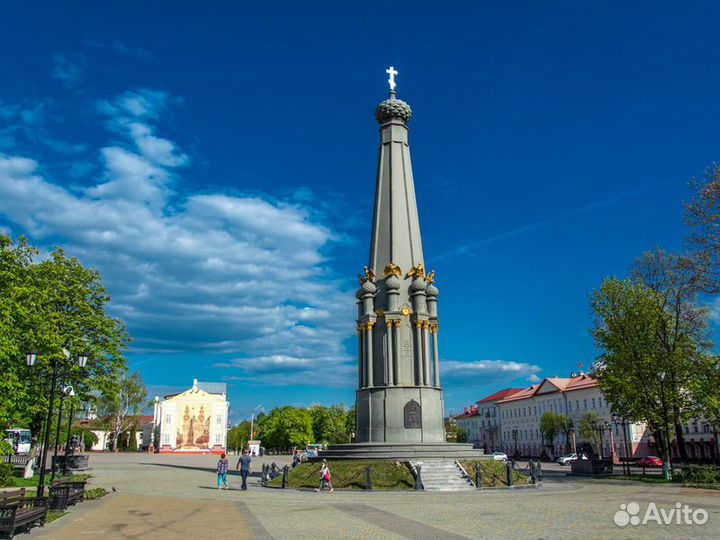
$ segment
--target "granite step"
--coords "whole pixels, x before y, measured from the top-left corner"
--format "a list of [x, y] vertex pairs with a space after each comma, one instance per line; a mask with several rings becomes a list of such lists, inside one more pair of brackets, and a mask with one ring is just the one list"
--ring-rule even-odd
[[424, 460], [411, 461], [412, 466], [420, 469], [421, 478], [424, 490], [429, 491], [470, 491], [474, 489], [473, 483], [467, 478], [463, 474], [457, 463], [453, 460], [444, 460], [428, 459]]

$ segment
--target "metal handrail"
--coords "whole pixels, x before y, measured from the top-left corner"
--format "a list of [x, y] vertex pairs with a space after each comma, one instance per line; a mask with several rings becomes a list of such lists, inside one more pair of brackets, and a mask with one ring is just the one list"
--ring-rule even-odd
[[462, 465], [459, 461], [460, 460], [455, 460], [455, 464], [458, 466], [462, 473], [464, 478], [465, 478], [470, 481], [471, 484], [475, 487], [477, 487], [475, 483]]

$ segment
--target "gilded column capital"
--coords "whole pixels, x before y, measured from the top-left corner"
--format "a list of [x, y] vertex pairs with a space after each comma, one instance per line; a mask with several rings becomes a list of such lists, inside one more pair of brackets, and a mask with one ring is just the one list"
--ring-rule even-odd
[[366, 324], [367, 328], [368, 331], [372, 331], [373, 328], [375, 324], [376, 323], [372, 321], [368, 321]]

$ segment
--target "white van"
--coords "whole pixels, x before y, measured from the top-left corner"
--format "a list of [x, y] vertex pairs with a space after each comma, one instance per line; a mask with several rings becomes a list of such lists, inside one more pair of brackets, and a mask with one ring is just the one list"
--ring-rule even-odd
[[5, 432], [5, 440], [11, 444], [16, 454], [21, 455], [29, 454], [31, 447], [31, 431], [27, 429], [7, 429]]

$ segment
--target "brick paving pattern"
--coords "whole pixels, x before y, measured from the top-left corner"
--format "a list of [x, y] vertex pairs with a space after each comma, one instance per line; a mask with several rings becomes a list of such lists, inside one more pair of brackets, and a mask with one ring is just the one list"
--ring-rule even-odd
[[[720, 492], [614, 480], [588, 480], [548, 474], [542, 489], [492, 490], [466, 493], [356, 492], [315, 493], [310, 491], [267, 489], [260, 487], [258, 474], [262, 460], [256, 460], [250, 490], [239, 491], [239, 474], [233, 469], [230, 476], [231, 490], [217, 491], [214, 471], [217, 457], [132, 454], [98, 454], [91, 456], [92, 486], [115, 487], [117, 492], [96, 501], [81, 503], [60, 520], [18, 538], [178, 539], [182, 538], [337, 539], [486, 539], [662, 539], [691, 538], [699, 540], [720, 538]], [[705, 525], [645, 525], [618, 527], [612, 520], [620, 505], [638, 501], [643, 510], [651, 502], [670, 510], [678, 502], [706, 510], [711, 518]], [[270, 456], [266, 460], [285, 464], [287, 459]]]

